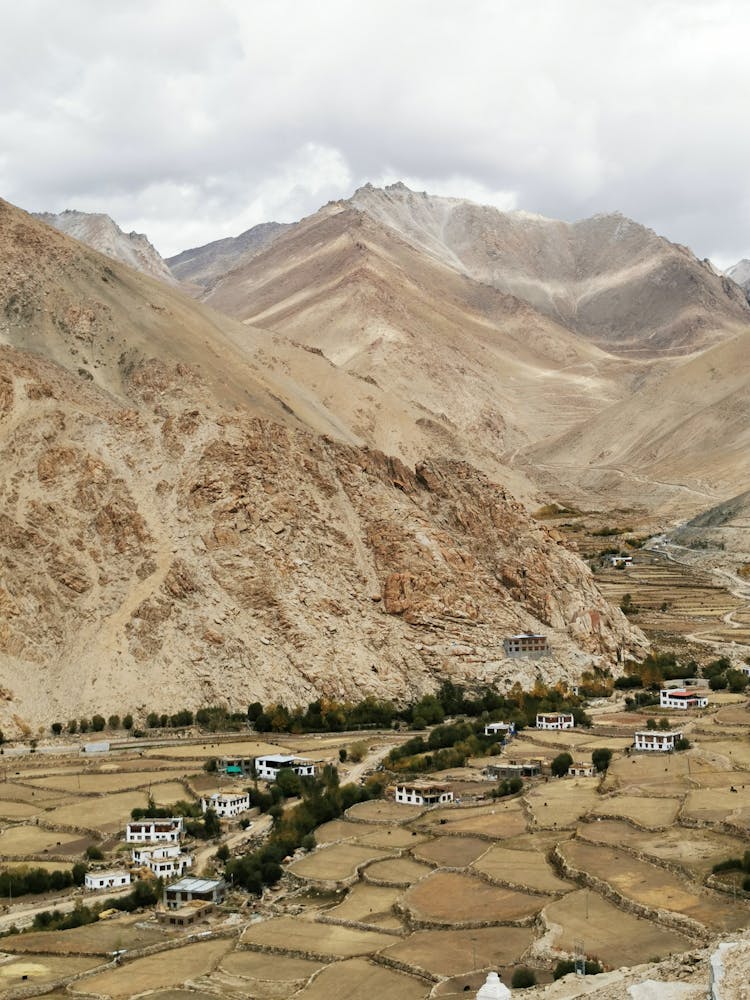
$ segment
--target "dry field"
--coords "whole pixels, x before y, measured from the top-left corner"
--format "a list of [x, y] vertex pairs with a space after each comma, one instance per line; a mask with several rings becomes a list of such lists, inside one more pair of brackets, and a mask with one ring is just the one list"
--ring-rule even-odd
[[530, 851], [509, 849], [501, 844], [494, 846], [478, 860], [473, 863], [473, 868], [486, 874], [494, 880], [516, 886], [524, 886], [538, 892], [556, 894], [568, 892], [574, 888], [573, 884], [560, 879], [554, 872], [543, 854], [538, 851]]
[[661, 928], [657, 923], [634, 916], [613, 905], [597, 893], [588, 889], [581, 889], [570, 893], [546, 906], [543, 912], [544, 920], [552, 930], [554, 947], [569, 953], [574, 952], [577, 942], [581, 942], [587, 954], [594, 956], [610, 967], [635, 964], [687, 950], [691, 947], [691, 941], [684, 936]]
[[353, 877], [358, 869], [369, 862], [380, 860], [390, 856], [386, 852], [349, 843], [340, 843], [330, 846], [324, 847], [309, 854], [290, 866], [290, 870], [296, 875], [314, 881], [340, 881]]
[[287, 950], [303, 957], [344, 958], [372, 954], [393, 943], [393, 935], [290, 917], [281, 917], [250, 925], [244, 932], [241, 939], [242, 946], [261, 948], [265, 947], [283, 952]]
[[585, 871], [609, 884], [624, 896], [654, 910], [664, 909], [683, 914], [715, 932], [732, 930], [745, 925], [750, 919], [750, 910], [747, 904], [737, 904], [714, 893], [693, 886], [684, 879], [661, 867], [638, 859], [613, 847], [593, 844], [572, 840], [561, 846], [560, 852], [576, 869]]
[[492, 885], [479, 878], [460, 873], [437, 871], [410, 888], [403, 897], [403, 904], [417, 919], [427, 922], [447, 925], [464, 922], [480, 923], [485, 921], [500, 924], [524, 919], [538, 912], [544, 906], [542, 897], [534, 896], [512, 889]]
[[412, 852], [414, 857], [418, 859], [439, 867], [447, 867], [460, 868], [468, 866], [487, 851], [490, 846], [486, 840], [454, 836], [437, 838], [415, 848]]
[[145, 991], [177, 986], [207, 974], [214, 969], [225, 954], [235, 946], [233, 940], [218, 939], [186, 945], [183, 947], [136, 959], [119, 967], [101, 972], [69, 986], [71, 993], [92, 993], [117, 998], [128, 998]]
[[491, 968], [516, 962], [534, 940], [535, 932], [531, 927], [508, 927], [478, 928], [467, 930], [420, 930], [386, 949], [384, 954], [406, 964], [417, 972], [421, 970], [440, 976], [453, 976], [468, 972], [475, 968]]
[[401, 920], [395, 915], [393, 907], [402, 895], [403, 889], [377, 886], [359, 882], [350, 889], [342, 903], [324, 911], [325, 916], [339, 920], [352, 921], [387, 929], [400, 929], [402, 925]]
[[327, 967], [304, 989], [297, 995], [300, 1000], [370, 1000], [374, 997], [382, 997], [391, 1000], [422, 1000], [429, 995], [430, 984], [423, 979], [419, 979], [358, 958], [354, 958]]
[[621, 817], [625, 819], [629, 819], [639, 826], [651, 829], [661, 829], [669, 827], [675, 822], [683, 799], [671, 798], [641, 797], [637, 796], [616, 794], [605, 797], [598, 803], [592, 811], [594, 815]]

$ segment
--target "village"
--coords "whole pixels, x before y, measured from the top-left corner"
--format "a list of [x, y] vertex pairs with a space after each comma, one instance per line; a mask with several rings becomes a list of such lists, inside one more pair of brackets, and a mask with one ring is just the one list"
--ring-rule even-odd
[[[0, 982], [4, 996], [130, 997], [144, 993], [167, 1000], [243, 996], [346, 1000], [362, 982], [391, 998], [459, 997], [480, 989], [491, 972], [509, 987], [548, 983], [578, 960], [595, 972], [680, 953], [750, 925], [750, 891], [742, 871], [750, 819], [750, 707], [745, 693], [709, 689], [701, 678], [667, 680], [643, 707], [617, 687], [581, 708], [539, 711], [524, 720], [498, 709], [475, 718], [463, 764], [435, 770], [428, 753], [413, 753], [414, 732], [402, 727], [337, 733], [259, 734], [248, 725], [244, 733], [161, 733], [141, 748], [113, 740], [14, 756], [9, 746], [0, 788], [0, 860], [10, 891], [0, 916]], [[289, 849], [256, 893], [236, 881], [248, 852], [259, 851], [306, 800], [306, 782], [355, 788], [354, 803]], [[12, 893], [12, 881], [35, 869], [68, 873], [86, 866], [81, 885], [37, 895]], [[542, 661], [552, 648], [546, 635], [521, 633], [506, 638], [506, 656]], [[434, 744], [457, 724], [448, 718], [421, 737]]]

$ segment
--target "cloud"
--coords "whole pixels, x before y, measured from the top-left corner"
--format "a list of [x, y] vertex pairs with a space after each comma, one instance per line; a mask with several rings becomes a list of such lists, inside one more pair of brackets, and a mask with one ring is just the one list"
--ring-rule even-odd
[[608, 0], [528, 0], [409, 0], [322, 0], [316, 5], [287, 0], [139, 0], [103, 6], [98, 0], [27, 0], [4, 19], [0, 48], [0, 183], [4, 196], [31, 210], [59, 210], [70, 207], [109, 212], [125, 228], [145, 231], [165, 255], [272, 218], [289, 222], [368, 181], [404, 179], [411, 186], [570, 219], [601, 211], [621, 210], [698, 252], [728, 262], [750, 252], [750, 135], [743, 126], [750, 71], [745, 49], [750, 10], [741, 0]]

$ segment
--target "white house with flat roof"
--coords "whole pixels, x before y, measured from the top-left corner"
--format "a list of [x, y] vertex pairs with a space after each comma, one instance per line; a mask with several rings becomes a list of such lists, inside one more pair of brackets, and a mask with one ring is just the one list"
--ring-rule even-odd
[[689, 708], [705, 708], [708, 704], [708, 693], [704, 690], [683, 688], [681, 689], [664, 689], [660, 690], [660, 707], [675, 709], [685, 710]]
[[84, 881], [84, 888], [88, 891], [96, 891], [114, 889], [129, 885], [131, 882], [131, 876], [129, 872], [122, 870], [105, 871], [89, 872], [85, 874]]
[[574, 728], [574, 716], [570, 713], [538, 713], [536, 716], [536, 728], [548, 730], [565, 730]]
[[671, 752], [675, 750], [675, 745], [683, 736], [682, 731], [668, 731], [646, 730], [634, 732], [634, 748], [640, 751], [663, 752]]
[[179, 842], [184, 829], [183, 817], [173, 817], [169, 818], [145, 819], [129, 822], [126, 827], [126, 843], [171, 842]]
[[220, 818], [232, 818], [250, 809], [250, 798], [247, 792], [217, 792], [206, 798], [201, 798], [201, 807], [204, 814], [211, 808]]
[[275, 781], [279, 771], [285, 768], [289, 768], [302, 777], [311, 777], [315, 775], [315, 763], [309, 760], [291, 755], [277, 755], [267, 755], [255, 758], [255, 765], [257, 777], [267, 781]]

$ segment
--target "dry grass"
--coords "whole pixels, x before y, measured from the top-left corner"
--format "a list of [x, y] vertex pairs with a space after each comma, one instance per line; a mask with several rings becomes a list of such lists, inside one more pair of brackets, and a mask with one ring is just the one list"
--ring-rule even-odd
[[438, 871], [410, 888], [405, 894], [403, 902], [418, 919], [445, 924], [467, 921], [490, 921], [496, 923], [503, 923], [524, 918], [537, 912], [543, 907], [543, 900], [515, 890], [493, 886], [483, 880], [466, 874]]

